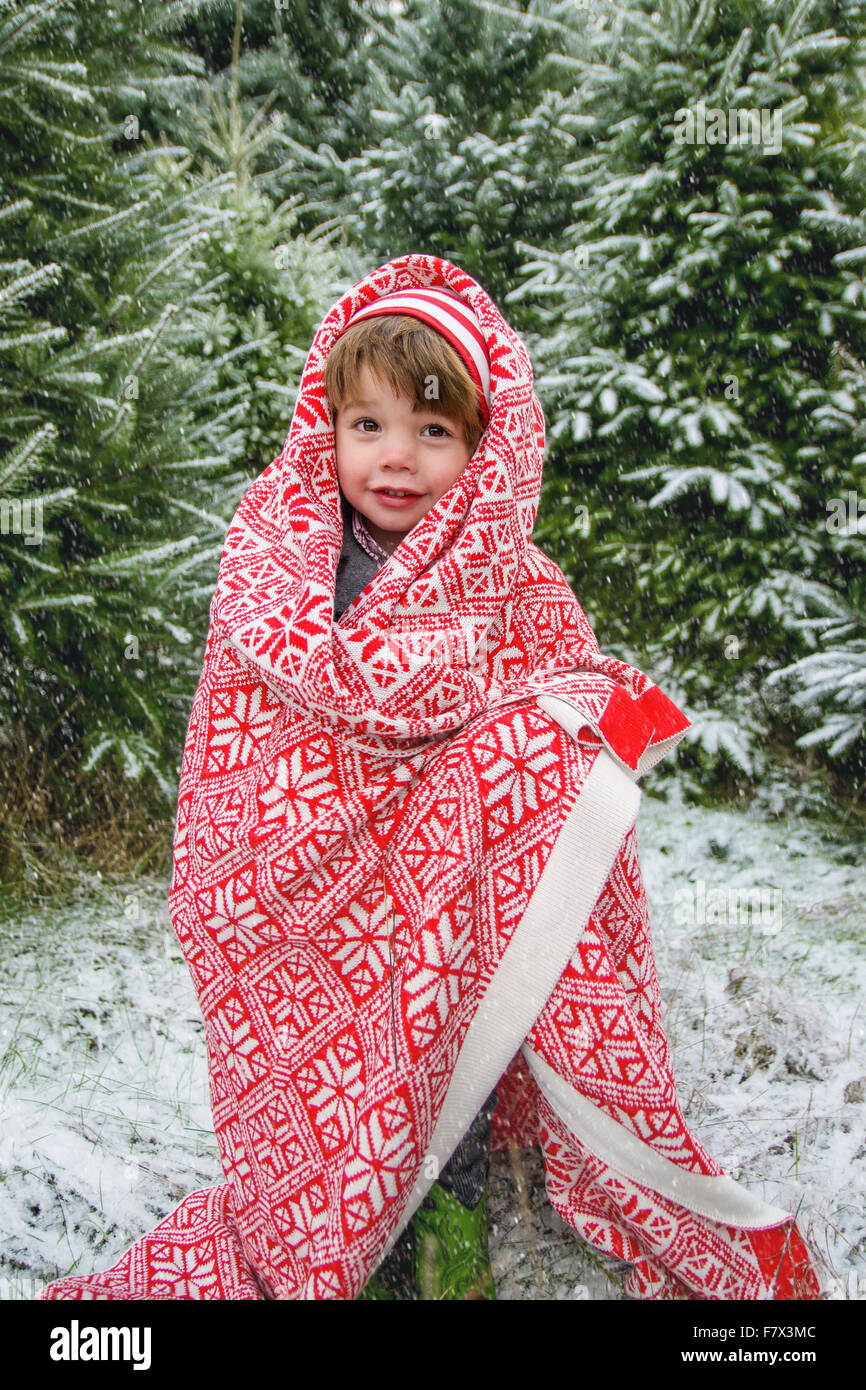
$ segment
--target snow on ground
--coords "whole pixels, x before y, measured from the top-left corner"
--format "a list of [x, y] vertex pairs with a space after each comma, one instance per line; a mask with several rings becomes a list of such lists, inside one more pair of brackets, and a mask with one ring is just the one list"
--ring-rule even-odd
[[[645, 794], [637, 827], [679, 1093], [690, 1125], [728, 1172], [765, 1199], [794, 1212], [822, 1266], [830, 1297], [866, 1299], [866, 934], [861, 909], [861, 851], [856, 841], [832, 843], [804, 821], [684, 806], [674, 789], [665, 803]], [[0, 1298], [32, 1298], [49, 1278], [107, 1268], [193, 1190], [222, 1179], [210, 1119], [202, 1023], [193, 989], [167, 917], [164, 884], [147, 882], [112, 889], [97, 882], [65, 910], [0, 923], [0, 959], [7, 986], [0, 1013]], [[493, 1157], [490, 1204], [491, 1256], [499, 1298], [506, 1300], [622, 1299], [621, 1268], [581, 1246], [546, 1202], [538, 1154]], [[764, 891], [762, 900], [742, 899], [740, 890]]]

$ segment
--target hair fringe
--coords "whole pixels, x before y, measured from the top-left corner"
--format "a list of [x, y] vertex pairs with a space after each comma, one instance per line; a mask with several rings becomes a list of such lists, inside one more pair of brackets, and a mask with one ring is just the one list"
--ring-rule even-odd
[[[412, 400], [414, 410], [441, 413], [460, 427], [467, 444], [473, 453], [484, 431], [475, 384], [459, 356], [443, 336], [419, 320], [407, 315], [388, 315], [362, 321], [348, 328], [330, 351], [325, 368], [325, 391], [335, 412], [350, 398], [357, 387], [364, 366], [381, 382], [388, 382], [396, 393]], [[436, 381], [436, 395], [429, 395], [430, 381]]]

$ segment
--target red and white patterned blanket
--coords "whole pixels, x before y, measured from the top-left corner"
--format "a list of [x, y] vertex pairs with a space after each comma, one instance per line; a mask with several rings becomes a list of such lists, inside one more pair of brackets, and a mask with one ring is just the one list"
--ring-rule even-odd
[[[545, 430], [526, 350], [482, 288], [453, 264], [409, 254], [371, 273], [331, 308], [314, 339], [284, 451], [247, 491], [227, 536], [181, 769], [170, 908], [205, 1018], [213, 1115], [226, 1184], [193, 1195], [106, 1273], [61, 1279], [42, 1292], [46, 1298], [353, 1299], [400, 1232], [494, 1085], [500, 1089], [493, 1144], [541, 1142], [551, 1203], [585, 1240], [633, 1265], [627, 1289], [638, 1298], [814, 1298], [818, 1286], [793, 1221], [728, 1180], [686, 1127], [676, 1095], [664, 1032], [633, 825], [640, 795], [635, 780], [680, 739], [689, 722], [644, 674], [604, 655], [559, 568], [530, 541], [539, 499]], [[450, 286], [476, 311], [491, 362], [491, 420], [477, 453], [335, 625], [332, 601], [342, 528], [331, 416], [322, 383], [325, 357], [355, 310], [375, 297], [408, 286]]]

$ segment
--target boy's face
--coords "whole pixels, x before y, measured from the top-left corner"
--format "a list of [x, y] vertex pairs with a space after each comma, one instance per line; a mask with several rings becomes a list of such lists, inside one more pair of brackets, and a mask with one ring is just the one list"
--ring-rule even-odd
[[[389, 554], [456, 480], [472, 456], [458, 424], [436, 409], [416, 411], [410, 398], [396, 395], [389, 383], [377, 380], [365, 365], [361, 370], [355, 395], [338, 409], [335, 428], [338, 481], [345, 497], [364, 518], [368, 531]], [[409, 494], [402, 497], [393, 496], [397, 492]]]

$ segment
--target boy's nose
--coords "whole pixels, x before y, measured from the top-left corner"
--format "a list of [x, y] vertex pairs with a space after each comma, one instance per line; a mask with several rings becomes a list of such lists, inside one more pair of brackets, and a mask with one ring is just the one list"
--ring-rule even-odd
[[410, 439], [397, 435], [386, 437], [383, 441], [379, 459], [380, 466], [404, 469], [415, 472], [416, 460], [415, 451]]

